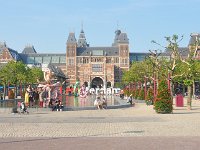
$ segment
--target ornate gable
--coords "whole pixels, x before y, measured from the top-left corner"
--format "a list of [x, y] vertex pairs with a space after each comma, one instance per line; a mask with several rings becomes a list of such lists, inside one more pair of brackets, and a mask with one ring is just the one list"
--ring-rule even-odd
[[9, 50], [6, 46], [5, 48], [3, 48], [0, 54], [0, 62], [2, 63], [6, 63], [12, 60], [14, 60], [14, 59]]

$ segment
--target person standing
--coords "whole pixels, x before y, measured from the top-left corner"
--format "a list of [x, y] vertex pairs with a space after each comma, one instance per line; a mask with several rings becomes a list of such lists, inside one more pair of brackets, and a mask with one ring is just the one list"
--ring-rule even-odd
[[33, 93], [32, 87], [29, 85], [29, 92], [28, 90], [29, 95], [29, 99], [30, 107], [32, 107], [34, 102]]
[[36, 87], [33, 91], [33, 100], [36, 106], [37, 104], [38, 106], [39, 97], [39, 93], [37, 88]]
[[29, 105], [29, 93], [31, 88], [30, 85], [29, 85], [26, 90], [25, 95], [25, 106], [28, 107]]
[[39, 84], [38, 87], [39, 101], [39, 107], [42, 108], [43, 106], [43, 94], [44, 92], [43, 85]]

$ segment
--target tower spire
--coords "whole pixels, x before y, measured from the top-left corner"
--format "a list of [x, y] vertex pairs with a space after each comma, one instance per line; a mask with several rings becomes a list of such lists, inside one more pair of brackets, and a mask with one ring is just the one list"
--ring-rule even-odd
[[81, 21], [81, 29], [83, 32], [83, 21]]
[[79, 37], [78, 43], [78, 47], [88, 47], [89, 45], [89, 43], [88, 45], [86, 39], [85, 34], [83, 28], [83, 20], [81, 23], [81, 31]]

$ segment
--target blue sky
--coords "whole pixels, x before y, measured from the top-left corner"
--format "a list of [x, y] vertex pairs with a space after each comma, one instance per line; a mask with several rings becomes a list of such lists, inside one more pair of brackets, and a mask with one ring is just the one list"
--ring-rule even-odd
[[184, 38], [180, 44], [180, 46], [187, 46], [190, 38], [190, 33], [195, 32], [200, 33], [200, 23], [199, 14], [200, 0], [97, 0], [18, 0], [0, 0], [0, 41], [5, 41], [9, 47], [21, 52], [26, 45], [33, 44], [38, 53], [65, 53], [66, 47], [66, 42], [69, 32], [75, 32], [77, 40], [81, 29], [81, 24], [83, 21], [83, 28], [85, 32], [88, 43], [92, 46], [111, 46], [114, 39], [114, 31], [118, 28], [127, 33], [129, 38], [131, 52], [148, 52], [148, 50], [161, 49], [150, 41], [154, 40], [165, 46], [166, 44], [164, 37], [176, 34], [180, 36], [184, 34]]

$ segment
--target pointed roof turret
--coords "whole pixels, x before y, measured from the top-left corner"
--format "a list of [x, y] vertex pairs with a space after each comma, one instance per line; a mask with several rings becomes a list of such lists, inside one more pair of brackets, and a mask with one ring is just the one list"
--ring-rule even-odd
[[76, 42], [75, 33], [71, 32], [70, 34], [69, 32], [68, 41], [67, 39], [67, 44], [75, 44]]
[[82, 28], [81, 30], [78, 41], [78, 47], [89, 47], [89, 45], [87, 43], [84, 31], [83, 30]]

